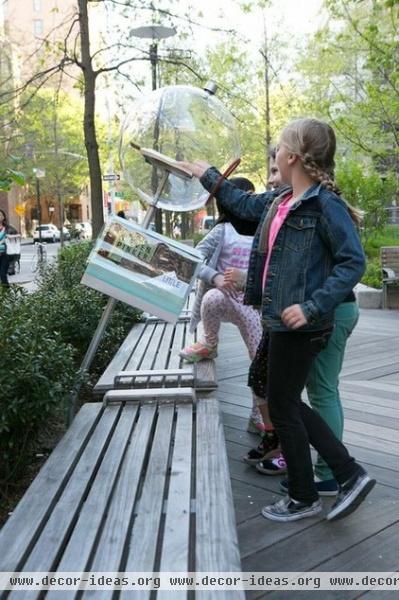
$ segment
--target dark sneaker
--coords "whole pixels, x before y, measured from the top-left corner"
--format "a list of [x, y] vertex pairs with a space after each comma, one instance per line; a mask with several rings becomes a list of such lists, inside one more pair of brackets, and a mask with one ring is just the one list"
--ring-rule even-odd
[[243, 458], [244, 462], [251, 465], [255, 465], [262, 460], [272, 456], [278, 452], [279, 444], [279, 439], [274, 429], [269, 431], [265, 431], [262, 435], [262, 439], [260, 443], [257, 448], [250, 450]]
[[346, 482], [340, 486], [340, 490], [337, 498], [332, 508], [327, 515], [327, 520], [331, 521], [340, 519], [352, 513], [366, 497], [375, 485], [376, 480], [370, 478], [363, 469], [354, 475]]
[[[315, 486], [320, 496], [337, 496], [339, 489], [339, 485], [335, 479], [329, 479], [331, 480], [319, 481], [315, 481]], [[285, 479], [280, 482], [280, 489], [288, 494], [288, 481], [289, 480]]]
[[270, 475], [281, 475], [287, 473], [287, 468], [286, 463], [284, 457], [280, 451], [277, 455], [272, 458], [267, 459], [261, 461], [256, 464], [257, 471], [263, 474]]
[[265, 518], [276, 521], [284, 522], [288, 522], [315, 516], [322, 511], [322, 506], [320, 498], [310, 504], [305, 503], [294, 500], [287, 496], [286, 497], [271, 505], [263, 507], [261, 513]]

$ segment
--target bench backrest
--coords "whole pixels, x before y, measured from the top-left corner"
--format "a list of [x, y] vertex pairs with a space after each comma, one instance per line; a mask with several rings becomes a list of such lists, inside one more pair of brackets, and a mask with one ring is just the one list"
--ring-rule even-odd
[[381, 247], [380, 252], [382, 269], [387, 268], [393, 270], [396, 276], [399, 276], [399, 246], [389, 246], [387, 247]]

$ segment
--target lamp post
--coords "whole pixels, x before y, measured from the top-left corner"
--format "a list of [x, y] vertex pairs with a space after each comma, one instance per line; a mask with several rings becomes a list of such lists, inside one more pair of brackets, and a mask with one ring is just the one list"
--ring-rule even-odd
[[38, 221], [39, 237], [39, 242], [42, 243], [41, 220], [41, 209], [40, 186], [40, 178], [43, 178], [45, 175], [45, 170], [37, 167], [33, 168], [33, 172], [35, 176], [36, 190], [36, 201]]
[[[157, 67], [159, 55], [158, 54], [158, 40], [164, 39], [169, 37], [173, 37], [177, 32], [175, 28], [151, 24], [153, 25], [143, 26], [135, 28], [130, 31], [130, 36], [141, 38], [152, 39], [149, 50], [149, 59], [151, 64], [152, 84], [152, 90], [157, 90]], [[158, 208], [155, 211], [155, 226], [157, 232], [162, 233], [162, 210]], [[159, 124], [157, 119], [154, 130], [154, 149], [158, 150], [157, 146], [159, 133]], [[156, 168], [154, 167], [152, 180], [153, 193], [157, 189], [158, 184]]]

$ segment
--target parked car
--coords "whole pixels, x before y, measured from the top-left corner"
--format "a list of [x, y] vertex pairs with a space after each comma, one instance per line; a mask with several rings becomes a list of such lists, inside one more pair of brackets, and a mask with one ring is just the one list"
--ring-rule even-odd
[[92, 237], [92, 227], [90, 223], [88, 222], [79, 222], [74, 225], [75, 229], [78, 233], [79, 240], [80, 239], [91, 239]]
[[69, 230], [66, 227], [62, 227], [62, 229], [63, 237], [64, 241], [69, 241], [71, 238], [71, 234]]
[[33, 237], [34, 242], [40, 241], [40, 236], [43, 241], [48, 242], [56, 242], [60, 240], [60, 231], [55, 225], [51, 224], [44, 224], [37, 227], [34, 232]]
[[200, 232], [205, 234], [209, 232], [213, 227], [216, 221], [216, 217], [212, 216], [204, 216], [202, 220], [200, 230]]

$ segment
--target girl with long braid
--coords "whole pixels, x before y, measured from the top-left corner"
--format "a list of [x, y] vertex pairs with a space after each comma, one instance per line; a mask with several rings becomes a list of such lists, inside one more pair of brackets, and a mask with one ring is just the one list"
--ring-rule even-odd
[[[329, 521], [336, 520], [352, 513], [376, 484], [349, 453], [318, 413], [301, 401], [301, 394], [306, 384], [314, 358], [327, 344], [332, 332], [335, 308], [349, 296], [365, 270], [365, 259], [356, 228], [357, 211], [348, 205], [338, 194], [333, 178], [336, 142], [334, 132], [328, 124], [316, 119], [298, 119], [287, 126], [282, 132], [276, 155], [276, 162], [283, 182], [290, 186], [291, 191], [285, 191], [276, 198], [273, 193], [248, 196], [224, 180], [215, 194], [222, 205], [243, 218], [262, 222], [254, 238], [246, 285], [245, 302], [261, 308], [268, 357], [266, 394], [271, 418], [279, 437], [288, 472], [288, 496], [262, 509], [262, 515], [271, 520], [287, 522], [317, 515], [323, 510], [314, 479], [309, 443], [313, 446], [329, 466], [340, 488], [336, 501], [326, 516]], [[207, 163], [185, 164], [198, 176], [206, 189], [212, 190], [222, 175]]]

